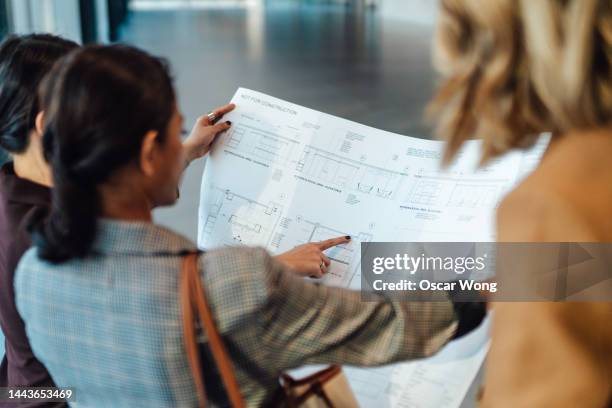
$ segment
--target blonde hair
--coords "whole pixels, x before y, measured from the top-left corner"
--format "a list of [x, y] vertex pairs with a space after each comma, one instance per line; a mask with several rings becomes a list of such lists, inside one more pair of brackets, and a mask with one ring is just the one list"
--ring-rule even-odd
[[572, 130], [608, 127], [612, 124], [612, 0], [442, 0], [442, 10], [438, 27], [434, 55], [435, 66], [443, 76], [443, 81], [429, 110], [437, 122], [437, 134], [448, 140], [445, 162], [451, 161], [465, 140], [478, 137], [483, 140], [483, 162], [512, 148], [529, 146], [538, 134], [545, 132], [565, 133]]

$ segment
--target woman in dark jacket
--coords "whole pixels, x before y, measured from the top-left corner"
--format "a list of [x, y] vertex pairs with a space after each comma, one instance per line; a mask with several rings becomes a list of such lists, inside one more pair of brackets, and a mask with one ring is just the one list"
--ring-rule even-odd
[[[50, 35], [29, 35], [21, 37], [9, 37], [0, 47], [0, 147], [11, 153], [13, 161], [3, 165], [0, 171], [0, 326], [5, 337], [5, 353], [0, 366], [0, 387], [26, 386], [31, 387], [47, 387], [55, 385], [46, 369], [33, 354], [26, 336], [23, 322], [17, 312], [14, 301], [13, 278], [18, 261], [31, 244], [26, 228], [31, 216], [36, 210], [48, 207], [51, 195], [49, 187], [51, 183], [50, 173], [42, 153], [40, 123], [37, 93], [38, 85], [56, 61], [73, 49], [79, 47], [76, 43]], [[50, 406], [40, 403], [32, 403], [24, 406]]]

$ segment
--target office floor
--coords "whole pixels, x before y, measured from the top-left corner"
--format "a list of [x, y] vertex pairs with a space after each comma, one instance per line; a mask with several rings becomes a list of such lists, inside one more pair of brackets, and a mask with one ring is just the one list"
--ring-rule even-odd
[[[122, 40], [167, 58], [172, 64], [181, 107], [189, 124], [199, 115], [229, 100], [237, 88], [241, 86], [264, 92], [308, 107], [386, 130], [419, 137], [430, 137], [430, 131], [422, 119], [424, 109], [434, 90], [434, 76], [430, 68], [430, 49], [433, 27], [381, 20], [375, 12], [354, 12], [342, 5], [293, 4], [280, 3], [261, 9], [225, 9], [134, 12], [123, 31]], [[173, 208], [157, 210], [156, 220], [192, 238], [196, 238], [196, 220], [202, 163], [196, 163], [189, 168], [183, 181], [181, 201]]]

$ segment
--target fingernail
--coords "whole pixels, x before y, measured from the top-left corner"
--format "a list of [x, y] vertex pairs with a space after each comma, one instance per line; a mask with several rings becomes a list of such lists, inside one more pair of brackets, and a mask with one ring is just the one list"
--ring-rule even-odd
[[351, 240], [351, 236], [349, 235], [348, 235], [344, 237], [346, 238], [344, 239]]
[[232, 122], [230, 121], [226, 121], [226, 124], [230, 126], [232, 125]]

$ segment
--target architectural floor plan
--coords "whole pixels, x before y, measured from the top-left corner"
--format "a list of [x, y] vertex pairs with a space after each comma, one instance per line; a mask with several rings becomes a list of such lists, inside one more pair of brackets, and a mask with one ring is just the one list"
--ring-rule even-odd
[[[385, 241], [397, 242], [410, 241], [476, 241], [489, 242], [495, 239], [493, 219], [496, 207], [503, 196], [535, 167], [548, 143], [545, 136], [530, 150], [513, 152], [485, 167], [478, 167], [481, 145], [476, 141], [467, 142], [455, 163], [444, 169], [440, 165], [444, 143], [397, 135], [312, 110], [253, 91], [240, 88], [232, 99], [237, 108], [225, 117], [234, 125], [215, 142], [203, 176], [199, 214], [198, 245], [205, 249], [239, 245], [263, 246], [273, 253], [281, 253], [303, 243], [346, 235], [354, 237], [349, 244], [331, 249], [327, 254], [332, 260], [330, 272], [323, 280], [325, 284], [360, 289], [360, 242]], [[462, 380], [445, 393], [465, 393], [484, 356], [485, 352], [473, 354], [480, 362], [463, 365], [470, 368]], [[412, 370], [410, 364], [395, 367], [393, 372], [420, 373], [427, 363], [418, 370]], [[357, 383], [368, 377], [368, 370], [356, 370], [353, 380]], [[411, 407], [454, 406], [454, 399], [445, 406], [410, 403]], [[435, 392], [436, 387], [429, 381], [420, 392]], [[380, 371], [371, 371], [372, 380], [380, 381]], [[436, 376], [436, 369], [448, 370], [439, 364], [426, 377]], [[363, 397], [362, 404], [369, 407], [374, 399]]]

